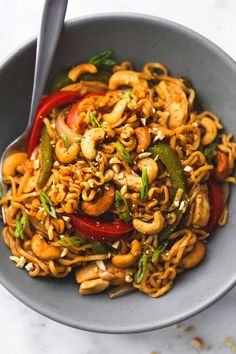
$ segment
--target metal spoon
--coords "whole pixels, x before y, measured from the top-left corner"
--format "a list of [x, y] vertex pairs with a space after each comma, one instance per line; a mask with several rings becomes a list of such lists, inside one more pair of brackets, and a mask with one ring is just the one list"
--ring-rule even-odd
[[[33, 89], [30, 110], [27, 127], [24, 133], [7, 146], [2, 155], [0, 165], [0, 180], [3, 181], [2, 170], [2, 164], [5, 158], [16, 151], [25, 150], [33, 124], [34, 118], [36, 112], [42, 95], [44, 90], [56, 49], [64, 22], [67, 5], [68, 0], [46, 0], [45, 3], [41, 23], [40, 32], [37, 41], [36, 59], [34, 76]], [[6, 192], [6, 187], [3, 186], [3, 196]], [[5, 222], [4, 210], [3, 212], [3, 218]]]

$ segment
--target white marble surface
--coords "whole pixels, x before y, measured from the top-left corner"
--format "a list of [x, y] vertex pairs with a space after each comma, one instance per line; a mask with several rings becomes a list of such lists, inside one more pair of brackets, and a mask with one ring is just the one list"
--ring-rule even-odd
[[[118, 354], [122, 353], [137, 354], [148, 354], [154, 351], [163, 354], [173, 354], [177, 353], [186, 354], [196, 353], [196, 349], [189, 345], [190, 338], [196, 335], [201, 337], [212, 346], [212, 350], [204, 352], [219, 354], [226, 354], [232, 352], [223, 344], [224, 338], [231, 335], [236, 342], [236, 288], [223, 299], [203, 313], [183, 323], [178, 330], [173, 327], [149, 333], [133, 335], [105, 335], [79, 331], [56, 323], [34, 312], [22, 304], [0, 286], [0, 353], [15, 354], [38, 354], [43, 352], [47, 354]], [[138, 0], [134, 1], [116, 0], [91, 0], [85, 1], [69, 0], [67, 19], [93, 13], [115, 11], [141, 12], [167, 18], [185, 25], [201, 33], [216, 43], [236, 60], [236, 45], [235, 41], [236, 25], [235, 15], [236, 11], [236, 0], [152, 0]], [[43, 4], [43, 0], [0, 0], [0, 61], [2, 61], [17, 47], [37, 33]], [[194, 325], [196, 329], [194, 334], [177, 337], [188, 325]]]

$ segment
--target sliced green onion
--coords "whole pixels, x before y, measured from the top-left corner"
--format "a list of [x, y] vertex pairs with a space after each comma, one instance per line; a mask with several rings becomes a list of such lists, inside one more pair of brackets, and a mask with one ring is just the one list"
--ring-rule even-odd
[[66, 136], [68, 135], [62, 134], [61, 135], [62, 140], [63, 139], [66, 149], [69, 149], [70, 145], [71, 145], [68, 137]]
[[130, 89], [126, 90], [123, 94], [123, 98], [125, 98], [129, 103], [131, 100], [131, 95], [132, 91], [133, 90]]
[[139, 259], [138, 266], [138, 271], [135, 276], [135, 280], [137, 284], [140, 284], [143, 278], [146, 273], [147, 269], [147, 255], [145, 254]]
[[105, 59], [102, 61], [102, 65], [107, 66], [112, 66], [116, 65], [116, 61], [112, 59]]
[[217, 143], [213, 143], [209, 145], [204, 149], [204, 155], [208, 157], [212, 157], [217, 147]]
[[129, 206], [127, 201], [119, 190], [116, 190], [115, 197], [115, 206], [118, 213], [121, 219], [126, 222], [129, 222], [131, 218], [131, 214]]
[[117, 62], [111, 59], [110, 60], [111, 53], [112, 55], [112, 51], [113, 50], [110, 49], [106, 50], [97, 54], [89, 59], [89, 63], [94, 64], [92, 65], [101, 66], [103, 65], [108, 66], [114, 66], [116, 63]]
[[3, 192], [3, 186], [1, 182], [0, 184], [0, 200], [2, 198]]
[[118, 141], [115, 144], [116, 150], [119, 155], [124, 161], [130, 163], [128, 164], [132, 164], [133, 161], [130, 154], [129, 153], [122, 144]]
[[95, 115], [91, 112], [90, 115], [90, 121], [93, 128], [96, 128], [101, 126], [100, 122], [98, 120]]
[[142, 175], [141, 180], [142, 180], [141, 191], [141, 202], [145, 202], [146, 199], [148, 194], [148, 177], [147, 170], [146, 168], [142, 171]]
[[43, 207], [46, 213], [54, 218], [58, 218], [57, 217], [56, 211], [50, 199], [44, 191], [40, 191], [40, 199]]
[[28, 218], [27, 215], [24, 215], [20, 220], [16, 220], [15, 225], [16, 223], [15, 236], [16, 238], [20, 237], [23, 241], [24, 239], [24, 232], [26, 227], [26, 223]]
[[151, 258], [152, 263], [156, 263], [159, 259], [160, 255], [164, 252], [167, 247], [169, 242], [167, 241], [166, 241], [161, 244], [159, 246], [154, 252], [152, 256], [152, 260]]
[[58, 241], [58, 245], [62, 247], [67, 247], [76, 246], [80, 246], [87, 242], [87, 239], [79, 234], [75, 234], [75, 235], [68, 236], [64, 236]]
[[105, 244], [101, 242], [97, 241], [93, 241], [92, 244], [92, 249], [95, 254], [104, 254], [108, 252], [108, 250]]
[[52, 118], [56, 118], [58, 115], [60, 111], [58, 111], [60, 110], [56, 107], [52, 109], [50, 116]]

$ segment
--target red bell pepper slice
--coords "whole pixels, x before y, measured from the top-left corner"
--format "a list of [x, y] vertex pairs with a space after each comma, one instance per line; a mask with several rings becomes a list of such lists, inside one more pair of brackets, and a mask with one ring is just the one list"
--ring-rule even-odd
[[215, 156], [216, 168], [215, 166], [214, 172], [214, 176], [217, 181], [223, 181], [227, 176], [229, 172], [229, 159], [227, 155], [221, 151], [217, 150]]
[[217, 223], [222, 213], [224, 205], [222, 187], [221, 189], [221, 184], [212, 178], [211, 177], [208, 181], [208, 191], [210, 207], [210, 217], [208, 223], [204, 229], [206, 232], [210, 233], [213, 229]]
[[79, 112], [79, 107], [81, 102], [85, 99], [90, 98], [88, 97], [99, 96], [103, 96], [106, 94], [102, 92], [98, 92], [100, 93], [92, 93], [88, 94], [82, 98], [83, 99], [79, 101], [73, 105], [70, 111], [66, 122], [69, 127], [72, 128], [76, 121], [77, 121]]
[[114, 241], [121, 238], [131, 231], [133, 230], [133, 226], [122, 221], [118, 219], [110, 223], [102, 221], [96, 218], [92, 218], [85, 216], [79, 215], [69, 214], [71, 224], [74, 229], [89, 239], [98, 241], [103, 242], [109, 242]]
[[30, 157], [32, 153], [37, 145], [39, 141], [43, 120], [52, 110], [53, 108], [58, 107], [62, 105], [70, 103], [77, 99], [81, 98], [81, 95], [79, 93], [70, 91], [59, 91], [45, 97], [43, 97], [39, 106], [38, 110], [36, 114], [34, 124], [31, 133], [28, 146], [28, 156]]

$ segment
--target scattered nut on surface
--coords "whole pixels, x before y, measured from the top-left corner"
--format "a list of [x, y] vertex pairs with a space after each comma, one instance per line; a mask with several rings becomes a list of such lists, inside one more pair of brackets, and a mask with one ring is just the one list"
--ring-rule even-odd
[[189, 345], [191, 345], [198, 349], [202, 349], [204, 345], [203, 340], [199, 337], [194, 337], [196, 338], [192, 338], [189, 343], [191, 344]]

